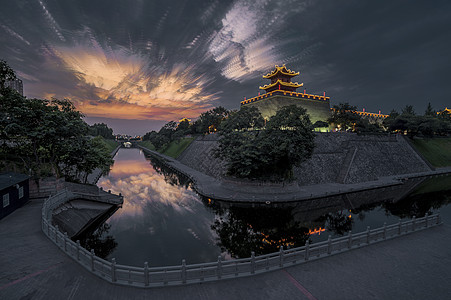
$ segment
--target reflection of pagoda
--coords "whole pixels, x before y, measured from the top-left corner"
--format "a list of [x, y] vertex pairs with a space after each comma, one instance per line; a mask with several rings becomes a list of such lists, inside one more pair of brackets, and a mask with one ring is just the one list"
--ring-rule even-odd
[[323, 96], [311, 94], [307, 94], [306, 91], [299, 93], [295, 90], [303, 85], [303, 83], [291, 82], [291, 78], [300, 74], [289, 69], [284, 65], [280, 67], [276, 65], [273, 71], [263, 76], [263, 78], [272, 80], [270, 81], [272, 82], [259, 88], [265, 90], [265, 94], [241, 101], [241, 106], [253, 106], [257, 107], [264, 118], [268, 119], [272, 116], [282, 107], [290, 105], [296, 105], [305, 108], [310, 116], [312, 123], [319, 121], [326, 121], [330, 116], [330, 97]]
[[292, 92], [296, 92], [296, 89], [303, 86], [303, 83], [299, 84], [300, 83], [292, 83], [291, 80], [292, 77], [299, 75], [299, 72], [295, 72], [287, 69], [285, 65], [280, 67], [276, 65], [275, 70], [262, 77], [266, 79], [271, 79], [271, 83], [259, 88], [266, 91], [266, 93], [276, 90], [283, 90]]

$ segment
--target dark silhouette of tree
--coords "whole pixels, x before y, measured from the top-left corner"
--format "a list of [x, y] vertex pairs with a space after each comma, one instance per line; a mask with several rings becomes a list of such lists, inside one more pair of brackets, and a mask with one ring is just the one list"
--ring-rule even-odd
[[424, 116], [428, 116], [435, 117], [437, 115], [435, 111], [434, 111], [430, 102], [429, 102], [424, 114]]
[[[248, 131], [237, 131], [246, 127], [245, 123], [252, 119], [247, 118], [246, 122], [235, 122], [235, 116], [224, 121], [223, 128], [227, 129], [220, 132], [222, 137], [219, 141], [219, 145], [215, 152], [215, 155], [225, 160], [228, 174], [233, 176], [245, 178], [255, 178], [275, 180], [292, 179], [293, 175], [292, 170], [293, 166], [297, 166], [312, 156], [314, 145], [314, 135], [312, 131], [312, 126], [306, 110], [294, 105], [281, 108], [267, 123], [265, 128], [256, 132]], [[249, 110], [242, 114], [248, 114]], [[259, 120], [257, 115], [255, 120]]]
[[101, 136], [106, 139], [114, 139], [113, 133], [113, 129], [109, 128], [106, 123], [96, 123], [90, 126], [89, 127], [89, 134], [93, 136]]
[[328, 120], [329, 124], [334, 125], [338, 127], [342, 130], [347, 130], [353, 127], [354, 124], [360, 119], [359, 115], [355, 113], [358, 107], [353, 106], [348, 103], [339, 103], [338, 105], [334, 105], [332, 111], [332, 115]]
[[8, 65], [6, 61], [0, 59], [0, 91], [4, 89], [5, 89], [5, 84], [7, 81], [11, 81], [16, 79], [16, 75], [13, 69]]
[[90, 173], [96, 168], [108, 169], [113, 162], [105, 144], [97, 139], [92, 140], [87, 137], [88, 131], [88, 126], [82, 119], [83, 115], [79, 112], [69, 100], [51, 99], [53, 100], [28, 99], [9, 89], [4, 89], [0, 98], [0, 148], [3, 154], [15, 159], [15, 163], [20, 165], [36, 177], [52, 175], [74, 177], [75, 173], [85, 172]]
[[[237, 258], [249, 257], [252, 250], [257, 255], [270, 253], [278, 251], [281, 246], [285, 248], [303, 246], [308, 238], [308, 228], [293, 219], [292, 208], [288, 207], [283, 208], [249, 207], [231, 207], [226, 209], [214, 208], [219, 217], [211, 227], [217, 233], [218, 237], [217, 244], [223, 251], [227, 251], [232, 257]], [[248, 210], [252, 210], [251, 214]]]
[[93, 248], [97, 257], [104, 258], [104, 259], [113, 252], [116, 248], [118, 244], [115, 240], [113, 236], [108, 235], [111, 225], [107, 224], [108, 223], [104, 223], [98, 227], [95, 231], [84, 238], [80, 240], [80, 244], [87, 250], [89, 251]]

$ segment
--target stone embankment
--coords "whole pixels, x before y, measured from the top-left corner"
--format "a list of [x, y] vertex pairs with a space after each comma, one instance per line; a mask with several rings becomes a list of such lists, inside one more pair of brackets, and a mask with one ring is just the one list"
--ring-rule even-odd
[[66, 193], [71, 195], [56, 205], [52, 213], [51, 219], [54, 224], [59, 226], [62, 232], [66, 232], [70, 238], [76, 238], [81, 235], [90, 228], [100, 223], [107, 218], [121, 206], [123, 202], [123, 196], [104, 191], [96, 186], [72, 183], [66, 182], [65, 187]]
[[[296, 182], [288, 185], [271, 183], [242, 181], [234, 179], [216, 178], [189, 166], [176, 159], [161, 154], [138, 145], [144, 151], [153, 157], [161, 161], [173, 171], [173, 172], [186, 175], [193, 183], [194, 189], [201, 195], [212, 199], [233, 202], [239, 202], [262, 203], [268, 204], [280, 202], [288, 202], [304, 200], [309, 200], [333, 196], [359, 192], [404, 184], [406, 179], [417, 178], [431, 176], [441, 176], [445, 174], [451, 173], [451, 168], [443, 168], [439, 170], [411, 173], [382, 177], [377, 180], [343, 184], [335, 182], [330, 182], [307, 185], [301, 185]], [[191, 151], [195, 147], [186, 150]], [[193, 146], [199, 147], [198, 143]]]
[[[299, 186], [327, 183], [349, 184], [377, 180], [382, 177], [431, 171], [431, 167], [415, 152], [402, 135], [381, 136], [377, 135], [359, 135], [352, 133], [321, 133], [316, 135], [315, 142], [316, 146], [312, 157], [294, 170]], [[197, 139], [178, 157], [179, 161], [188, 166], [215, 178], [223, 179], [226, 170], [225, 163], [212, 155], [212, 151], [217, 145], [218, 135], [208, 135]]]
[[316, 148], [312, 158], [305, 162], [299, 167], [295, 169], [296, 182], [288, 184], [281, 184], [241, 180], [225, 176], [225, 163], [214, 156], [212, 150], [216, 147], [219, 137], [215, 134], [197, 138], [176, 160], [140, 146], [144, 151], [161, 160], [174, 171], [186, 175], [193, 181], [195, 189], [203, 196], [218, 200], [237, 202], [270, 203], [275, 202], [288, 202], [334, 196], [391, 186], [402, 185], [406, 179], [431, 176], [439, 176], [451, 173], [451, 168], [442, 168], [434, 170], [415, 152], [403, 136], [390, 136], [360, 135], [349, 133], [322, 133], [317, 135], [315, 140]]

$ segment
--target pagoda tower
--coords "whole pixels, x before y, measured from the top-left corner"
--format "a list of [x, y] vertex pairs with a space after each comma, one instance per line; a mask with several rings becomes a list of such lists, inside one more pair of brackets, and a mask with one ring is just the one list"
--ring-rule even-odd
[[291, 82], [291, 78], [295, 76], [299, 75], [299, 72], [295, 72], [286, 68], [285, 64], [280, 67], [276, 65], [274, 70], [266, 75], [263, 75], [263, 78], [271, 80], [271, 83], [258, 88], [263, 89], [267, 93], [277, 90], [293, 92], [296, 92], [296, 89], [303, 86], [303, 83], [300, 84], [296, 82], [296, 83]]
[[277, 112], [282, 107], [290, 105], [295, 105], [306, 109], [312, 123], [319, 121], [327, 121], [331, 114], [330, 109], [330, 97], [326, 97], [325, 91], [323, 95], [307, 94], [305, 90], [297, 93], [296, 89], [303, 86], [303, 83], [291, 82], [292, 78], [300, 74], [298, 72], [292, 71], [284, 65], [280, 66], [276, 65], [274, 70], [262, 77], [271, 80], [269, 84], [259, 87], [261, 90], [265, 90], [265, 94], [259, 94], [252, 98], [245, 98], [241, 103], [241, 107], [255, 107], [259, 110], [263, 117], [267, 120]]

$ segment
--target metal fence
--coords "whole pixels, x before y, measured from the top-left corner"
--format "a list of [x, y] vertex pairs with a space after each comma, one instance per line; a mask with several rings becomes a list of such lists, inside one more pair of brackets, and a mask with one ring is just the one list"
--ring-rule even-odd
[[332, 255], [374, 243], [404, 235], [413, 232], [442, 224], [439, 214], [429, 215], [418, 219], [414, 217], [410, 220], [387, 226], [375, 229], [366, 228], [368, 230], [356, 234], [351, 232], [342, 237], [332, 239], [314, 244], [307, 242], [305, 246], [289, 249], [280, 248], [279, 252], [257, 256], [252, 252], [250, 257], [225, 261], [219, 256], [217, 262], [197, 264], [186, 264], [185, 260], [178, 266], [156, 267], [149, 267], [146, 261], [143, 267], [136, 267], [117, 264], [113, 258], [111, 262], [95, 256], [94, 250], [89, 251], [83, 248], [78, 241], [74, 243], [66, 233], [59, 232], [58, 226], [53, 226], [49, 217], [53, 209], [62, 204], [70, 194], [66, 190], [45, 201], [42, 211], [42, 230], [59, 248], [92, 273], [113, 283], [124, 285], [146, 287], [153, 287], [169, 285], [180, 285], [225, 279], [249, 276], [299, 264], [312, 260]]

